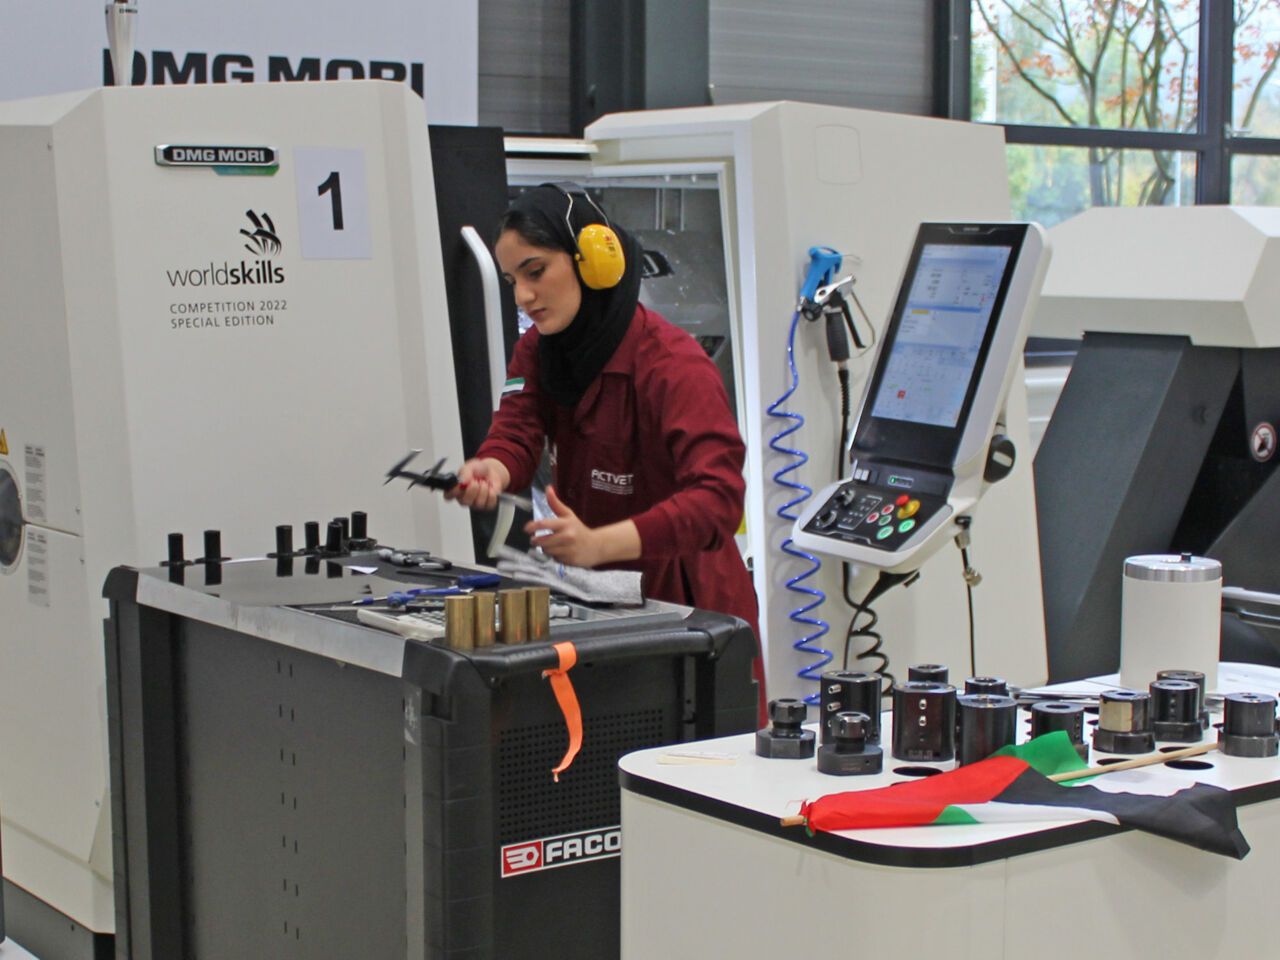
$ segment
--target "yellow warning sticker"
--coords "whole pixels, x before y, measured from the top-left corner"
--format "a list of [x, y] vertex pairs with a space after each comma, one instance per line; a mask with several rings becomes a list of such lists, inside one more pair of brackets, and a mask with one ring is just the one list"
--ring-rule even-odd
[[9, 455], [9, 451], [5, 434], [3, 428], [0, 428], [0, 455]]

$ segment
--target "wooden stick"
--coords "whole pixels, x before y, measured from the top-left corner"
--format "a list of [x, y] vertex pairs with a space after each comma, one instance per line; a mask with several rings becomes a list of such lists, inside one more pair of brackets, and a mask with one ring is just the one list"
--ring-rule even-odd
[[1074, 771], [1069, 771], [1051, 775], [1047, 778], [1056, 782], [1067, 781], [1182, 759], [1205, 754], [1218, 748], [1216, 741], [1165, 753], [1158, 753], [1121, 762], [1094, 766]]

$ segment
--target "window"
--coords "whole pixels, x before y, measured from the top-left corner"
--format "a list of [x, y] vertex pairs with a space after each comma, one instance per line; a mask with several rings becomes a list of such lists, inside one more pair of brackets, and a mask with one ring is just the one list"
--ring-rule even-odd
[[1014, 214], [1053, 224], [1094, 205], [1183, 204], [1195, 202], [1276, 203], [1280, 195], [1280, 86], [1275, 80], [1280, 50], [1280, 0], [971, 0], [966, 11], [959, 4], [952, 18], [953, 33], [968, 32], [967, 65], [963, 54], [950, 64], [952, 88], [968, 86], [967, 104], [952, 95], [953, 113], [1005, 125]]

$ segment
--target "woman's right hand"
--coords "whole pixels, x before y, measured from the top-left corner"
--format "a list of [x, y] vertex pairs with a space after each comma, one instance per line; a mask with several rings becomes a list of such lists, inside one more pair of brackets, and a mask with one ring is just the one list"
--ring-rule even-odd
[[456, 500], [463, 506], [475, 509], [494, 509], [497, 504], [497, 495], [505, 490], [510, 478], [507, 468], [498, 460], [491, 458], [474, 458], [464, 462], [458, 473], [458, 484], [444, 494], [447, 499]]

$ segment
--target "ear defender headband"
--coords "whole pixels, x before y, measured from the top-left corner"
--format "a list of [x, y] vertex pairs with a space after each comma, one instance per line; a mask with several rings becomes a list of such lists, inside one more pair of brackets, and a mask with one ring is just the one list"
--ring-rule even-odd
[[620, 238], [609, 224], [607, 216], [584, 190], [581, 194], [596, 211], [603, 223], [590, 223], [575, 234], [571, 219], [574, 202], [574, 193], [557, 184], [569, 201], [565, 217], [571, 235], [575, 236], [576, 253], [574, 257], [579, 275], [583, 283], [592, 290], [604, 290], [616, 286], [624, 275], [626, 263]]

